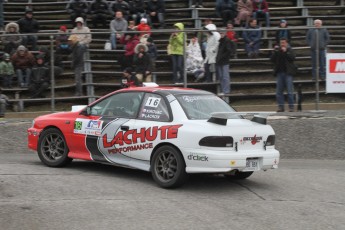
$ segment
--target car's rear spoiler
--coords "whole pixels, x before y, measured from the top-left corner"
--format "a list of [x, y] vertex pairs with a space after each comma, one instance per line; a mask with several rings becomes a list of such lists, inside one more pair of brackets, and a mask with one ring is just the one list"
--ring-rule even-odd
[[267, 124], [267, 118], [268, 116], [276, 113], [277, 112], [216, 112], [211, 114], [211, 118], [207, 121], [210, 122], [221, 125], [226, 125], [228, 119], [232, 119], [237, 117], [240, 116], [253, 115], [253, 118], [250, 120], [261, 124]]

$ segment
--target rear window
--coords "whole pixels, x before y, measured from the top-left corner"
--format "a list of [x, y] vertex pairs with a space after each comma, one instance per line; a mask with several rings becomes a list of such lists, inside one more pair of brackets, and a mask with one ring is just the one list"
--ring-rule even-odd
[[[236, 112], [235, 110], [224, 101], [215, 95], [175, 95], [175, 96], [179, 102], [186, 114], [189, 119], [193, 120], [204, 119], [208, 119], [210, 118], [212, 113], [217, 112]], [[235, 118], [240, 118], [239, 116]]]

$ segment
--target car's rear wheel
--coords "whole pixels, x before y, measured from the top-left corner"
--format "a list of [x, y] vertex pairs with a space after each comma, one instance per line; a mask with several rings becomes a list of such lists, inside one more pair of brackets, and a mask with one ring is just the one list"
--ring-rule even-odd
[[165, 188], [172, 188], [180, 186], [185, 182], [187, 178], [187, 174], [185, 170], [186, 165], [182, 156], [180, 152], [175, 148], [171, 146], [162, 146], [157, 149], [154, 153], [151, 163], [151, 171], [153, 178], [158, 185]]
[[234, 172], [232, 172], [228, 174], [224, 174], [225, 177], [229, 179], [233, 179], [238, 180], [246, 179], [247, 178], [253, 174], [253, 171], [246, 172], [242, 172], [237, 170]]
[[39, 138], [38, 145], [38, 155], [41, 161], [48, 166], [53, 167], [62, 167], [71, 162], [73, 160], [67, 156], [69, 151], [64, 137], [62, 133], [58, 129], [54, 128], [50, 128], [45, 130], [41, 133], [41, 134]]

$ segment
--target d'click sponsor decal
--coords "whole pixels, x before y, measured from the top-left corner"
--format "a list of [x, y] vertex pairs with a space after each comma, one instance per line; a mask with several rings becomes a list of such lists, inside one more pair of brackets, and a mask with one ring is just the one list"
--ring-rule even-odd
[[187, 156], [188, 160], [199, 161], [208, 161], [208, 156], [201, 154], [197, 154], [193, 153]]

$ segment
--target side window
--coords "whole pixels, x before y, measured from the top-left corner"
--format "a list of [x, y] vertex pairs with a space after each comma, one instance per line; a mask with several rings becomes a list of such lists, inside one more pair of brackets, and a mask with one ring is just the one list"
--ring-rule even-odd
[[141, 100], [143, 96], [143, 92], [130, 92], [126, 93], [121, 93], [113, 95], [103, 100], [96, 104], [91, 107], [91, 115], [106, 116], [123, 117], [130, 118], [134, 118], [137, 116], [140, 105]]
[[141, 106], [139, 115], [139, 119], [154, 121], [157, 121], [166, 122], [170, 120], [168, 107], [167, 106], [164, 100], [160, 95], [149, 93], [147, 93], [144, 98], [143, 102]]

